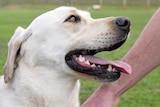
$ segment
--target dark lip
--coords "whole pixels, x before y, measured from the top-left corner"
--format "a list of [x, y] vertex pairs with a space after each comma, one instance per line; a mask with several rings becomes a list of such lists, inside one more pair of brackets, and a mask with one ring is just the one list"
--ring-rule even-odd
[[120, 74], [120, 71], [117, 70], [116, 72], [109, 72], [104, 68], [97, 68], [99, 67], [94, 68], [90, 68], [84, 67], [80, 65], [72, 58], [70, 60], [66, 60], [67, 65], [75, 71], [81, 73], [86, 74], [92, 76], [96, 77], [94, 78], [101, 81], [102, 82], [111, 82], [117, 80], [120, 76], [121, 72]]
[[106, 67], [105, 66], [100, 68], [99, 67], [91, 68], [85, 67], [78, 64], [75, 60], [73, 56], [84, 55], [94, 55], [99, 52], [106, 51], [111, 51], [116, 49], [120, 47], [126, 40], [125, 38], [124, 40], [107, 48], [93, 49], [76, 49], [71, 51], [66, 54], [65, 59], [67, 65], [76, 72], [82, 73], [85, 74], [92, 76], [94, 76], [94, 78], [102, 82], [111, 82], [116, 80], [119, 79], [119, 78], [121, 74], [119, 69], [116, 69], [116, 72], [111, 72], [107, 71]]

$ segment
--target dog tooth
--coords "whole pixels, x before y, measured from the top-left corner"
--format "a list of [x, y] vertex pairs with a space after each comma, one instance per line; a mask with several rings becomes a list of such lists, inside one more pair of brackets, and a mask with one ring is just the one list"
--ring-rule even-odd
[[75, 59], [76, 60], [78, 60], [77, 56]]
[[110, 73], [112, 70], [112, 65], [108, 65], [108, 69], [107, 69]]
[[91, 67], [96, 67], [96, 65], [94, 64], [92, 64]]
[[114, 68], [111, 70], [114, 72], [117, 70]]
[[100, 65], [96, 66], [100, 68], [101, 66]]
[[85, 60], [85, 59], [81, 54], [78, 59], [80, 62], [84, 62]]
[[84, 63], [90, 65], [90, 63], [87, 59]]

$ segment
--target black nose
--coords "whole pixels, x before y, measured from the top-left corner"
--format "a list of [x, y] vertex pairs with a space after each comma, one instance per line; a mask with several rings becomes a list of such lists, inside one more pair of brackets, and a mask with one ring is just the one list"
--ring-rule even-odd
[[130, 29], [130, 20], [128, 18], [122, 17], [117, 17], [115, 22], [118, 27], [123, 30], [129, 31]]

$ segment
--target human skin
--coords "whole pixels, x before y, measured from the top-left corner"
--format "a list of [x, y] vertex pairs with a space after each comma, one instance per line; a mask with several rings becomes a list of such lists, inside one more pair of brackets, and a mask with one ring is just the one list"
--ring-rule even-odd
[[136, 84], [138, 82], [146, 75], [158, 66], [160, 65], [160, 48], [159, 50], [160, 42], [160, 9], [158, 9], [154, 14], [145, 27], [137, 40], [133, 46], [130, 50], [122, 59], [125, 62], [131, 65], [132, 69], [132, 74], [130, 75], [122, 74], [119, 80], [113, 83], [109, 84], [101, 84], [99, 87], [92, 95], [82, 106], [83, 107], [117, 107], [120, 99], [121, 95]]

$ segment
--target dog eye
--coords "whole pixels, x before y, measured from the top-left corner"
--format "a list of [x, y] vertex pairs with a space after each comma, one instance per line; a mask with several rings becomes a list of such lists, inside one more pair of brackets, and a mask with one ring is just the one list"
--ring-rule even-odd
[[73, 22], [71, 23], [79, 22], [80, 21], [80, 17], [78, 16], [72, 15], [68, 17], [65, 21], [66, 22]]

